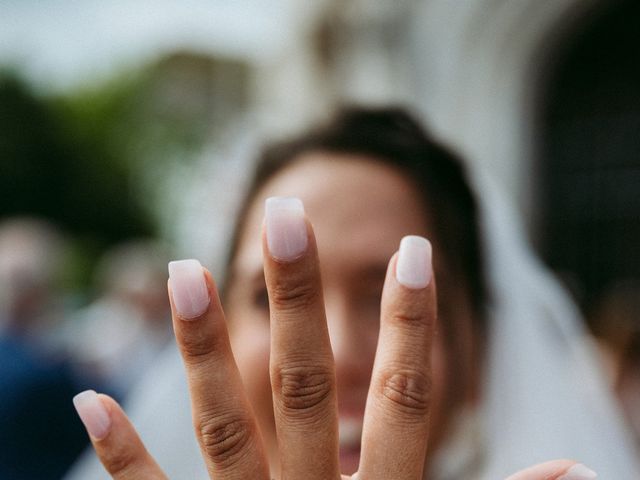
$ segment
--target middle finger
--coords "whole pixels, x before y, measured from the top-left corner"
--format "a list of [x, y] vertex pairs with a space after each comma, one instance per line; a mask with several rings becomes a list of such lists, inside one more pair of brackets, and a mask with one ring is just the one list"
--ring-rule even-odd
[[282, 478], [339, 479], [337, 401], [334, 363], [326, 321], [315, 238], [310, 225], [306, 220], [302, 202], [295, 198], [274, 197], [267, 200], [265, 206], [265, 233], [263, 237], [265, 278], [269, 297], [271, 324], [271, 353], [270, 368], [276, 426], [280, 451]]

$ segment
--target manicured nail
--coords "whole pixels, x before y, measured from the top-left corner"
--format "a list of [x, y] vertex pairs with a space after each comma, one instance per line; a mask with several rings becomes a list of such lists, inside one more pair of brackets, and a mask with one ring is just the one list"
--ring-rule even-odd
[[76, 395], [73, 399], [73, 403], [76, 410], [87, 431], [91, 437], [100, 440], [108, 435], [111, 425], [111, 420], [107, 410], [95, 391], [91, 390], [86, 390]]
[[267, 243], [271, 256], [278, 260], [285, 261], [291, 261], [301, 256], [307, 248], [308, 241], [303, 202], [299, 199], [294, 197], [270, 197], [265, 200], [265, 220]]
[[562, 476], [557, 480], [593, 480], [597, 478], [597, 474], [593, 471], [582, 464], [575, 464]]
[[396, 267], [396, 277], [399, 282], [405, 286], [414, 289], [424, 288], [430, 283], [432, 275], [432, 250], [430, 242], [425, 238], [417, 236], [406, 236], [401, 240]]
[[201, 315], [207, 310], [210, 300], [203, 269], [199, 261], [192, 259], [182, 260], [169, 262], [168, 266], [171, 289], [174, 305], [179, 316], [184, 319], [192, 319]]

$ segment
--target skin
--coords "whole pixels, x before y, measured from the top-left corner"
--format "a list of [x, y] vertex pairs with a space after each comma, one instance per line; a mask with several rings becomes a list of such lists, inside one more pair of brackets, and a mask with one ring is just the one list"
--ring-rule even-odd
[[[186, 368], [195, 430], [210, 476], [216, 479], [349, 479], [359, 460], [358, 479], [423, 479], [428, 436], [435, 437], [443, 427], [442, 402], [445, 371], [442, 352], [434, 332], [437, 318], [436, 275], [425, 288], [409, 288], [396, 281], [397, 244], [404, 234], [429, 235], [429, 225], [417, 199], [402, 176], [365, 158], [341, 158], [330, 164], [316, 155], [303, 159], [273, 178], [257, 197], [287, 194], [301, 197], [318, 234], [307, 220], [308, 247], [298, 258], [284, 262], [270, 256], [265, 240], [260, 199], [251, 207], [241, 241], [228, 294], [228, 326], [212, 275], [203, 269], [210, 300], [207, 310], [197, 318], [183, 319], [175, 309], [169, 289], [176, 338]], [[102, 394], [99, 398], [110, 417], [110, 426], [101, 438], [90, 438], [98, 455], [112, 478], [127, 480], [166, 478], [144, 447], [118, 404]], [[559, 479], [576, 462], [560, 460], [519, 472], [511, 480]], [[339, 442], [339, 418], [363, 422], [362, 441], [355, 456]], [[381, 298], [379, 309], [371, 298]], [[261, 281], [266, 285], [266, 302]]]
[[[248, 213], [237, 256], [231, 267], [231, 280], [228, 290], [226, 309], [230, 322], [232, 344], [250, 401], [255, 410], [274, 465], [278, 455], [268, 370], [269, 348], [269, 312], [264, 281], [260, 240], [264, 198], [275, 196], [295, 196], [303, 201], [308, 216], [314, 220], [321, 268], [325, 309], [336, 371], [339, 419], [353, 428], [362, 428], [366, 400], [378, 338], [381, 294], [387, 264], [403, 236], [413, 234], [431, 238], [428, 215], [413, 188], [400, 173], [388, 166], [365, 157], [319, 153], [305, 155], [271, 179], [258, 194]], [[441, 342], [435, 337], [432, 356], [431, 429], [431, 445], [437, 445], [447, 422], [442, 411], [444, 393], [445, 365]], [[345, 442], [343, 437], [341, 452], [341, 464], [343, 473], [353, 473], [358, 469], [360, 443]], [[467, 325], [468, 319], [457, 322]]]

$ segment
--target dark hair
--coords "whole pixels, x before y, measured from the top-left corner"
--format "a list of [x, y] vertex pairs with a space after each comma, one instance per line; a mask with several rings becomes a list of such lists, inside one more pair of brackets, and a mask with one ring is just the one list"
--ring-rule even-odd
[[[427, 212], [439, 250], [434, 254], [451, 274], [456, 287], [464, 286], [472, 309], [474, 333], [479, 340], [484, 338], [486, 330], [485, 310], [487, 302], [487, 292], [483, 267], [482, 244], [478, 226], [478, 215], [476, 203], [467, 181], [462, 163], [456, 155], [432, 139], [414, 118], [403, 109], [397, 107], [381, 108], [348, 107], [338, 111], [329, 122], [294, 139], [273, 144], [264, 149], [239, 215], [227, 264], [227, 282], [231, 281], [233, 263], [249, 209], [260, 189], [273, 177], [307, 153], [320, 152], [363, 155], [390, 166], [404, 175], [420, 196]], [[463, 361], [459, 359], [455, 325], [440, 322], [454, 377], [460, 378], [465, 376]]]
[[263, 150], [247, 195], [244, 200], [234, 234], [228, 265], [233, 261], [246, 214], [256, 195], [266, 182], [284, 168], [293, 163], [303, 154], [313, 152], [349, 153], [370, 156], [401, 171], [415, 186], [432, 217], [432, 223], [447, 265], [464, 276], [474, 310], [482, 316], [486, 301], [486, 289], [483, 268], [481, 239], [479, 233], [476, 202], [466, 180], [466, 173], [458, 157], [429, 137], [416, 120], [401, 108], [365, 108], [351, 107], [342, 109], [327, 124], [312, 130], [292, 140], [272, 144]]

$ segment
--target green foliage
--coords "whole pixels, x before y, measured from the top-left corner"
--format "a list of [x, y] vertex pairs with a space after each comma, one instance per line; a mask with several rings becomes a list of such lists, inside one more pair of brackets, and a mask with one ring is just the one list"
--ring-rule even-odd
[[[126, 102], [112, 103], [110, 98], [96, 96], [96, 102], [87, 104], [84, 111], [79, 107], [83, 102], [74, 103], [37, 97], [16, 74], [6, 73], [0, 75], [0, 190], [2, 197], [0, 204], [0, 218], [17, 215], [41, 216], [51, 220], [76, 239], [81, 249], [89, 255], [96, 254], [109, 245], [133, 236], [153, 234], [153, 228], [147, 215], [143, 213], [130, 189], [127, 164], [120, 160], [120, 147], [109, 138], [115, 134], [113, 126], [123, 114]], [[120, 89], [123, 100], [125, 89]]]
[[0, 218], [16, 215], [42, 216], [52, 221], [73, 237], [77, 265], [87, 270], [102, 251], [114, 244], [132, 237], [151, 236], [161, 230], [157, 223], [167, 217], [161, 210], [172, 207], [161, 187], [177, 164], [187, 168], [216, 129], [223, 131], [226, 124], [247, 102], [247, 69], [243, 63], [184, 52], [177, 52], [159, 61], [135, 70], [123, 71], [101, 83], [89, 85], [53, 96], [39, 96], [14, 72], [0, 71]]

